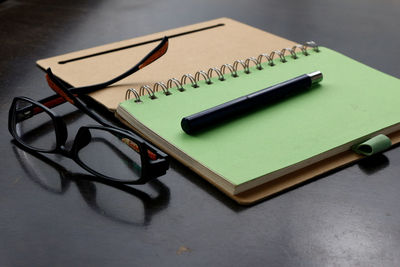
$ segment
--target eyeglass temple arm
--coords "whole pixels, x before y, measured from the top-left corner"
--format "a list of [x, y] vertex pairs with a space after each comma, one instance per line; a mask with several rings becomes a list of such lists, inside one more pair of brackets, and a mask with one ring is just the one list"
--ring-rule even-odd
[[90, 110], [84, 102], [79, 99], [66, 88], [62, 83], [52, 72], [50, 68], [46, 70], [46, 79], [48, 84], [51, 89], [57, 93], [60, 97], [69, 102], [75, 106], [100, 124], [104, 126], [113, 127], [112, 125], [96, 114]]
[[[124, 73], [110, 80], [103, 83], [92, 85], [80, 87], [76, 87], [68, 88], [69, 91], [75, 95], [87, 94], [106, 87], [125, 78], [130, 75], [150, 64], [162, 56], [167, 52], [168, 48], [169, 40], [168, 42], [168, 37], [165, 36], [159, 44], [148, 54], [140, 61], [133, 67]], [[52, 108], [66, 102], [64, 98], [57, 94], [52, 96], [51, 96], [41, 100], [39, 102], [43, 104], [47, 107]]]
[[93, 85], [76, 88], [74, 90], [78, 94], [87, 94], [94, 91], [104, 88], [110, 85], [123, 79], [141, 69], [150, 64], [162, 56], [167, 52], [168, 46], [168, 37], [165, 36], [157, 47], [156, 47], [140, 61], [132, 68], [124, 73], [106, 82]]

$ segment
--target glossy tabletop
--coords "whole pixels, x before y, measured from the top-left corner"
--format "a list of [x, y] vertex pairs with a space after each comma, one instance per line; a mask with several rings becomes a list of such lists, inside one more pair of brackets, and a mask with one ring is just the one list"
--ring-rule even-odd
[[[50, 156], [49, 160], [35, 157], [15, 146], [7, 129], [8, 110], [14, 96], [24, 96], [39, 100], [51, 94], [41, 70], [35, 66], [35, 60], [221, 17], [229, 17], [300, 43], [311, 40], [340, 52], [366, 64], [396, 77], [400, 77], [400, 2], [391, 0], [365, 0], [289, 1], [257, 0], [237, 1], [117, 0], [113, 1], [95, 0], [6, 0], [0, 2], [0, 137], [0, 266], [350, 266], [400, 266], [400, 149], [395, 147], [384, 153], [329, 173], [305, 184], [250, 207], [239, 206], [187, 168], [172, 159], [168, 173], [146, 186], [117, 186], [97, 181], [73, 162], [60, 156]], [[57, 109], [66, 119], [71, 140], [79, 127], [93, 122], [68, 103]]]

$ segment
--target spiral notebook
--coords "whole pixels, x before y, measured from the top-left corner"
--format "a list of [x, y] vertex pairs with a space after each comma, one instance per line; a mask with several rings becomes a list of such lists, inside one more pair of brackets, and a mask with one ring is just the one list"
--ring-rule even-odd
[[[389, 135], [394, 143], [399, 141], [400, 117], [400, 107], [397, 100], [400, 96], [400, 80], [373, 69], [332, 50], [322, 47], [319, 52], [307, 50], [307, 56], [301, 51], [295, 54], [291, 53], [271, 61], [266, 60], [259, 66], [245, 67], [233, 78], [230, 71], [225, 71], [223, 82], [218, 75], [209, 79], [203, 71], [193, 75], [196, 79], [183, 86], [184, 90], [178, 86], [167, 91], [153, 92], [145, 96], [132, 95], [132, 99], [121, 103], [117, 110], [117, 114], [130, 125], [163, 149], [241, 203], [248, 203], [280, 190], [325, 171], [327, 167], [337, 167], [360, 157], [349, 152], [352, 146], [381, 133]], [[324, 79], [318, 87], [277, 104], [228, 122], [193, 136], [185, 134], [180, 126], [180, 120], [184, 117], [286, 80], [319, 69], [324, 75]], [[255, 57], [241, 62], [251, 62]]]
[[[242, 204], [250, 204], [310, 179], [318, 175], [362, 158], [351, 151], [351, 147], [378, 134], [386, 134], [394, 144], [400, 141], [400, 108], [396, 101], [400, 94], [400, 83], [398, 79], [377, 71], [341, 54], [324, 47], [318, 48], [310, 42], [307, 47], [229, 19], [223, 18], [143, 37], [38, 61], [42, 68], [52, 67], [54, 73], [63, 80], [75, 86], [100, 82], [112, 77], [126, 69], [135, 61], [127, 50], [66, 64], [58, 64], [63, 60], [75, 58], [126, 45], [141, 43], [166, 35], [179, 36], [170, 40], [170, 49], [166, 55], [137, 75], [110, 88], [90, 95], [110, 109], [116, 109], [116, 114], [123, 122], [214, 185], [233, 199]], [[303, 74], [320, 70], [325, 78], [318, 87], [267, 108], [262, 109], [199, 134], [191, 136], [184, 133], [180, 126], [180, 121], [183, 117]], [[133, 48], [142, 56], [149, 49], [147, 45]], [[84, 79], [90, 71], [97, 70], [100, 75], [94, 75], [90, 81]], [[123, 102], [125, 96], [132, 99]]]

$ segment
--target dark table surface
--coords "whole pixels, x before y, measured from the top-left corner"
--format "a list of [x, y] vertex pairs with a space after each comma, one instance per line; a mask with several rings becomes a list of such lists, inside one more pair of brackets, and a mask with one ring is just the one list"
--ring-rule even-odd
[[[220, 17], [226, 16], [301, 43], [310, 40], [331, 48], [393, 76], [400, 77], [400, 2], [391, 0], [366, 0], [290, 1], [256, 0], [236, 1], [118, 0], [114, 1], [84, 0], [61, 1], [49, 0], [0, 0], [0, 73], [1, 141], [0, 218], [0, 266], [208, 266], [316, 266], [333, 265], [400, 266], [400, 175], [400, 148], [394, 148], [380, 155], [327, 174], [311, 182], [250, 207], [239, 206], [178, 162], [173, 161], [167, 174], [149, 185], [132, 187], [115, 187], [87, 180], [84, 171], [69, 160], [61, 157], [51, 157], [67, 170], [56, 169], [13, 145], [6, 126], [8, 110], [14, 96], [24, 95], [38, 100], [51, 93], [45, 82], [43, 72], [35, 66], [35, 60]], [[70, 137], [74, 136], [78, 127], [92, 122], [66, 103], [61, 109], [68, 122]]]

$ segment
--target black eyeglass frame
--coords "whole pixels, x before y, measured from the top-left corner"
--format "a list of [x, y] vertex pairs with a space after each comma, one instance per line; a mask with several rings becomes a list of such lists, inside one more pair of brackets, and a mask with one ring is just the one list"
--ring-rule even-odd
[[[9, 131], [17, 143], [29, 151], [54, 154], [60, 154], [75, 161], [77, 164], [90, 173], [104, 179], [127, 184], [143, 184], [155, 178], [165, 174], [168, 167], [168, 161], [164, 158], [151, 159], [149, 155], [144, 151], [152, 150], [145, 141], [137, 137], [125, 130], [114, 127], [100, 126], [81, 126], [78, 131], [74, 139], [73, 144], [70, 150], [66, 149], [65, 144], [67, 140], [68, 134], [66, 125], [62, 118], [58, 114], [39, 102], [27, 97], [15, 97], [10, 108], [9, 114], [8, 127]], [[92, 169], [82, 162], [77, 153], [90, 142], [91, 136], [89, 132], [90, 129], [104, 130], [120, 138], [126, 138], [134, 142], [138, 146], [141, 162], [141, 171], [139, 180], [125, 181], [104, 175]], [[38, 107], [48, 114], [53, 122], [56, 140], [56, 145], [54, 149], [42, 149], [36, 148], [25, 143], [18, 135], [15, 127], [17, 123], [18, 116], [23, 120], [28, 119], [32, 116], [34, 116], [33, 111], [34, 106]], [[24, 101], [33, 105], [30, 113], [26, 112], [27, 108], [23, 108], [24, 112], [17, 110], [17, 101]]]

